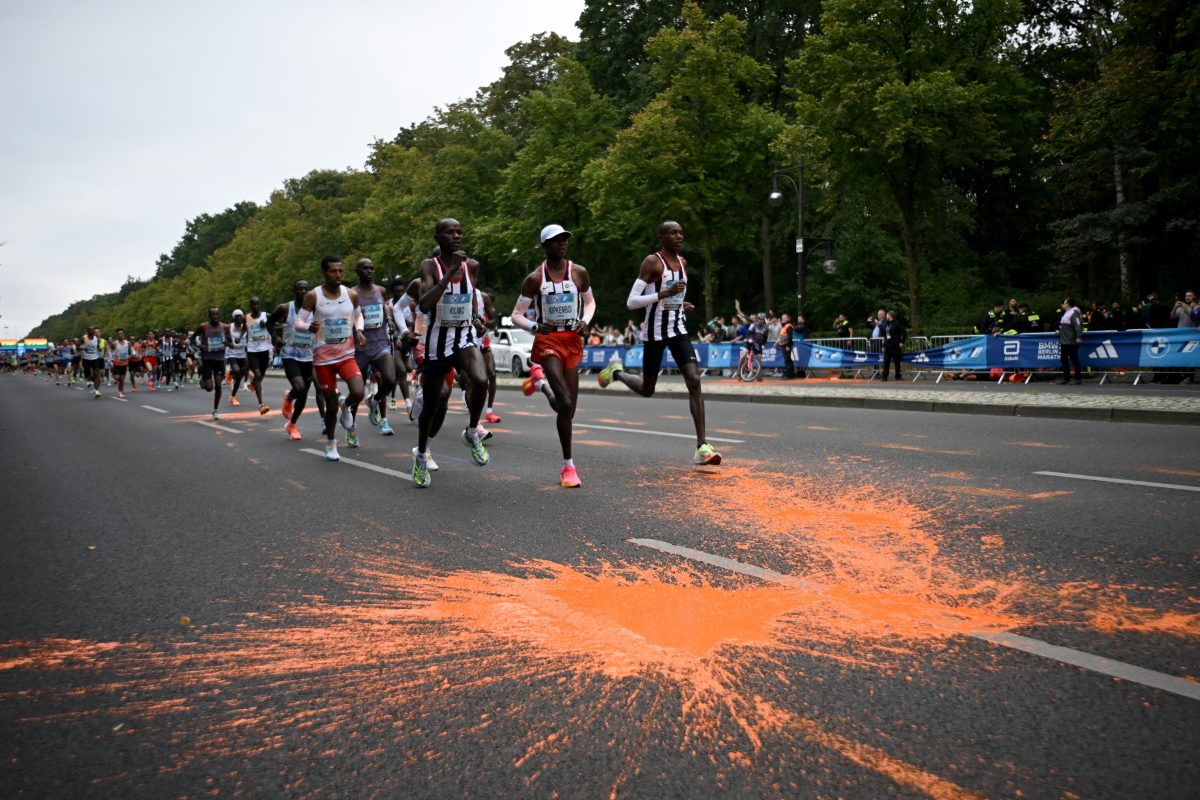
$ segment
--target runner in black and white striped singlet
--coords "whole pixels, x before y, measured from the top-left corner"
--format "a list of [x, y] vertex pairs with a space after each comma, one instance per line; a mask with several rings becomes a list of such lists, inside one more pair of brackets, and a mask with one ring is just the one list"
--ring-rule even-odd
[[640, 395], [650, 397], [654, 394], [664, 351], [669, 349], [684, 378], [689, 394], [689, 405], [694, 424], [698, 446], [693, 459], [695, 465], [717, 465], [722, 457], [706, 442], [705, 411], [696, 353], [686, 331], [684, 316], [694, 307], [684, 300], [687, 278], [686, 263], [681, 254], [684, 238], [681, 224], [665, 220], [657, 229], [661, 249], [643, 259], [639, 275], [627, 299], [627, 307], [631, 310], [646, 308], [646, 316], [641, 330], [643, 342], [643, 367], [641, 376], [631, 376], [626, 373], [618, 354], [599, 374], [600, 387], [607, 387], [614, 380], [618, 380]]
[[[419, 310], [426, 315], [427, 323], [422, 339], [424, 354], [421, 370], [422, 393], [426, 399], [440, 397], [446, 374], [453, 368], [465, 374], [469, 383], [468, 401], [469, 419], [461, 438], [471, 451], [471, 458], [478, 467], [488, 464], [489, 456], [477, 431], [487, 392], [486, 370], [473, 323], [475, 312], [475, 290], [480, 268], [478, 262], [469, 258], [462, 249], [463, 229], [456, 219], [443, 219], [435, 225], [434, 235], [439, 247], [439, 253], [420, 265]], [[418, 443], [413, 470], [414, 485], [423, 489], [431, 484], [427, 463], [428, 441], [440, 403], [425, 402], [418, 423]]]

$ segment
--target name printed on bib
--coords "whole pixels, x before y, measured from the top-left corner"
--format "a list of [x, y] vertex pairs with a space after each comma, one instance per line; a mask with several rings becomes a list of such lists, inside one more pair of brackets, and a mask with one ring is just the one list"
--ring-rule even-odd
[[577, 320], [576, 312], [577, 308], [576, 295], [572, 293], [555, 293], [546, 295], [545, 305], [548, 323], [559, 325], [572, 324]]
[[473, 295], [468, 293], [462, 294], [443, 294], [438, 307], [438, 325], [460, 327], [469, 324], [471, 317]]
[[375, 329], [381, 327], [384, 321], [384, 310], [381, 304], [365, 305], [361, 307], [364, 320], [364, 327], [368, 329]]
[[350, 320], [347, 318], [332, 318], [327, 320], [321, 325], [322, 339], [325, 344], [339, 344], [346, 341], [350, 335]]

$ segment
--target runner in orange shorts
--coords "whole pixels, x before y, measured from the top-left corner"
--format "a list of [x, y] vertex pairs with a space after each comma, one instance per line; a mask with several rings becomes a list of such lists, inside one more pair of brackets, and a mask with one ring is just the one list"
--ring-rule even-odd
[[[586, 269], [566, 259], [571, 233], [558, 224], [543, 227], [540, 238], [547, 259], [526, 278], [512, 315], [514, 324], [535, 334], [531, 357], [534, 363], [529, 377], [523, 385], [526, 396], [540, 390], [545, 394], [557, 416], [556, 424], [563, 457], [560, 486], [577, 489], [581, 484], [572, 456], [572, 423], [578, 400], [578, 368], [583, 352], [583, 339], [594, 315], [596, 306]], [[531, 308], [535, 311], [534, 320], [525, 315]]]

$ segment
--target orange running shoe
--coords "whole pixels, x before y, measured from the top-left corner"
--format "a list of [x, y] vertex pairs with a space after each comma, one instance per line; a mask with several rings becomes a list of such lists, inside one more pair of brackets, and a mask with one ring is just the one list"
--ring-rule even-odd
[[490, 424], [500, 423], [502, 418], [493, 412], [487, 412], [484, 418], [484, 421]]
[[523, 383], [523, 391], [526, 396], [532, 396], [537, 390], [536, 383], [544, 379], [544, 372], [540, 364], [533, 364], [530, 370], [530, 376]]
[[290, 422], [288, 422], [285, 427], [290, 439], [297, 441], [302, 439], [301, 435], [296, 425]]
[[284, 394], [282, 405], [282, 416], [290, 423], [291, 418], [294, 408], [289, 392]]
[[258, 411], [259, 410], [260, 415], [266, 415], [270, 411], [270, 407], [266, 404], [260, 404]]
[[240, 406], [240, 403], [235, 396], [231, 396], [230, 399], [230, 404], [233, 406]]

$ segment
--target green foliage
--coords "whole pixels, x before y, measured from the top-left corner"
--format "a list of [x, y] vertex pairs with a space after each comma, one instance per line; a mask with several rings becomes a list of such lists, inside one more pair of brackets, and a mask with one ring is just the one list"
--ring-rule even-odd
[[574, 232], [571, 255], [589, 268], [599, 304], [597, 322], [619, 324], [631, 317], [623, 302], [639, 262], [654, 246], [657, 223], [673, 217], [686, 227], [685, 253], [707, 317], [740, 304], [748, 311], [794, 295], [796, 210], [790, 199], [778, 209], [766, 205], [773, 169], [791, 174], [804, 156], [805, 236], [834, 242], [837, 270], [825, 272], [823, 244], [810, 242], [805, 303], [813, 330], [823, 333], [838, 312], [857, 322], [880, 306], [899, 308], [914, 329], [968, 329], [997, 296], [1018, 296], [1047, 313], [1067, 291], [1081, 298], [1128, 300], [1155, 287], [1167, 295], [1192, 279], [1200, 247], [1200, 6], [1183, 0], [879, 0], [588, 0], [579, 21], [579, 45], [552, 33], [512, 45], [499, 79], [371, 147], [364, 170], [320, 170], [285, 180], [264, 206], [244, 202], [186, 222], [179, 242], [140, 279], [130, 276], [118, 290], [73, 303], [30, 333], [54, 339], [78, 335], [91, 323], [107, 331], [194, 327], [213, 303], [227, 314], [257, 293], [268, 306], [286, 298], [295, 277], [317, 278], [322, 255], [372, 256], [381, 281], [397, 274], [409, 279], [433, 246], [432, 227], [441, 217], [458, 217], [503, 313], [511, 307], [522, 279], [543, 257], [535, 236], [543, 225], [557, 221]]

